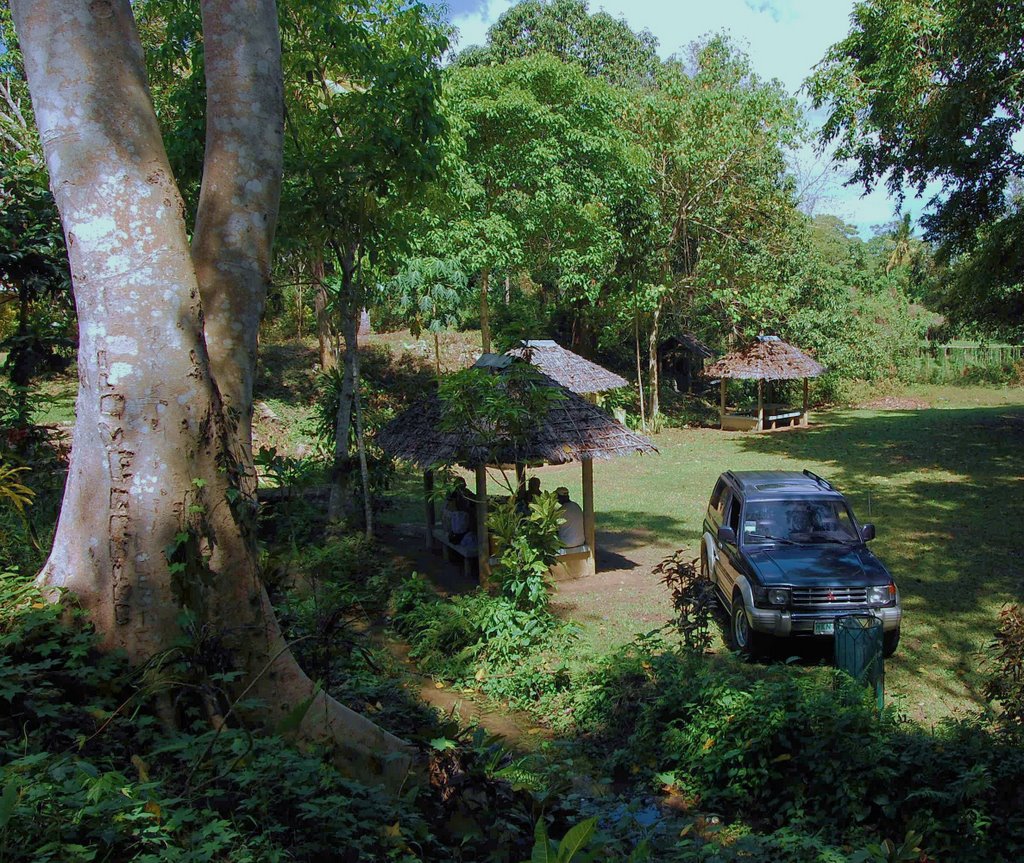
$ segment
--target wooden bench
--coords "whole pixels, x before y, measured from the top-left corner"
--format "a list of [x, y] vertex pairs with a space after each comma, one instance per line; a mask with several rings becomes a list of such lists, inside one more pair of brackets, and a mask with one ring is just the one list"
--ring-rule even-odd
[[474, 573], [474, 562], [479, 556], [479, 550], [474, 548], [470, 554], [464, 547], [449, 540], [447, 535], [442, 529], [434, 529], [433, 538], [440, 547], [445, 560], [456, 564], [461, 561], [465, 577], [472, 578]]

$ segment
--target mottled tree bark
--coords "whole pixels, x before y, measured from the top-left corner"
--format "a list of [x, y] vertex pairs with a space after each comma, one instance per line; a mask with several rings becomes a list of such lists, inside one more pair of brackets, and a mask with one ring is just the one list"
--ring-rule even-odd
[[[242, 677], [237, 686], [266, 703], [255, 719], [272, 728], [300, 701], [314, 698], [299, 732], [304, 738], [334, 742], [342, 765], [354, 775], [398, 784], [409, 763], [406, 745], [315, 689], [287, 649], [257, 572], [252, 522], [250, 421], [257, 327], [265, 296], [280, 178], [280, 72], [273, 0], [204, 3], [210, 95], [210, 136], [194, 253], [186, 238], [182, 201], [170, 171], [146, 84], [143, 57], [128, 0], [17, 0], [12, 5], [51, 181], [66, 237], [80, 328], [79, 389], [69, 476], [53, 549], [38, 579], [43, 586], [66, 588], [78, 596], [105, 644], [140, 662], [169, 647], [181, 635], [178, 619], [183, 606], [216, 629]], [[173, 573], [164, 554], [184, 533], [204, 563]]]

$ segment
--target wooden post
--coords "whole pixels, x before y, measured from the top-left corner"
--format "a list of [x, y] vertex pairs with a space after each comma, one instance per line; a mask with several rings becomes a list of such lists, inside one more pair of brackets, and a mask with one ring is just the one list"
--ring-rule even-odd
[[757, 387], [757, 397], [758, 401], [757, 412], [757, 418], [756, 431], [760, 431], [764, 430], [764, 409], [763, 386], [763, 380], [758, 378]]
[[724, 431], [724, 426], [726, 411], [726, 380], [723, 376], [720, 381], [720, 426]]
[[433, 496], [434, 484], [434, 475], [432, 470], [428, 470], [424, 472], [424, 507], [426, 535], [425, 533], [426, 548], [431, 551], [436, 550], [436, 541], [434, 535], [434, 530], [436, 523], [435, 505]]
[[809, 378], [803, 378], [803, 413], [801, 417], [801, 426], [807, 427], [809, 423], [808, 411], [809, 403]]
[[585, 457], [582, 461], [583, 516], [584, 520], [585, 541], [590, 550], [587, 575], [593, 575], [596, 571], [596, 532], [594, 498], [593, 460]]
[[487, 477], [486, 466], [479, 466], [475, 468], [476, 486], [476, 528], [478, 547], [478, 557], [479, 577], [480, 585], [489, 588], [491, 571], [489, 562], [490, 552], [489, 538], [487, 527]]
[[518, 461], [515, 466], [517, 493], [521, 501], [525, 492], [527, 479], [526, 478], [526, 465]]

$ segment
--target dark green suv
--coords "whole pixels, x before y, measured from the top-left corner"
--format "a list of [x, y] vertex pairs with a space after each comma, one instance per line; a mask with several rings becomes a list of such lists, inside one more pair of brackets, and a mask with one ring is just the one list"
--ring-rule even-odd
[[902, 612], [899, 591], [886, 568], [865, 545], [876, 535], [873, 524], [859, 524], [843, 495], [822, 478], [806, 470], [801, 473], [777, 471], [729, 471], [721, 475], [713, 491], [704, 522], [701, 561], [701, 572], [714, 583], [718, 597], [729, 614], [729, 635], [734, 649], [750, 654], [762, 652], [770, 636], [833, 636], [836, 617], [867, 612], [882, 619], [885, 656], [893, 655], [899, 642]]

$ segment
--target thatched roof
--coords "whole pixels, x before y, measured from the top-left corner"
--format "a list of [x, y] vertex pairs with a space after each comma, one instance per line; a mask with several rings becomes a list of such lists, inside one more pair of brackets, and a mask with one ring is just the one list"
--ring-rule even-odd
[[508, 355], [517, 357], [531, 363], [556, 382], [578, 394], [596, 393], [630, 385], [627, 380], [588, 360], [562, 347], [552, 340], [526, 340], [519, 346], [508, 351]]
[[701, 358], [708, 359], [715, 357], [715, 353], [691, 333], [683, 332], [670, 335], [661, 342], [661, 350], [665, 353], [671, 353], [681, 349]]
[[[579, 461], [585, 458], [600, 459], [658, 451], [648, 439], [632, 432], [602, 410], [536, 370], [536, 384], [559, 389], [563, 397], [554, 401], [526, 439], [496, 451], [493, 439], [475, 430], [447, 431], [443, 429], [444, 405], [437, 391], [425, 396], [389, 422], [378, 435], [377, 441], [385, 451], [398, 458], [414, 463], [422, 469], [445, 463], [457, 463], [469, 468], [485, 464], [558, 464]], [[523, 362], [513, 357], [484, 354], [474, 367], [490, 369], [501, 375], [515, 363]]]
[[756, 341], [746, 348], [726, 355], [705, 369], [704, 376], [712, 378], [780, 380], [816, 377], [824, 373], [825, 368], [805, 353], [775, 336], [759, 336]]

